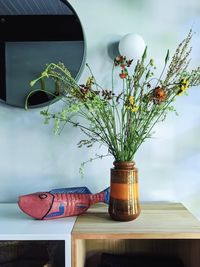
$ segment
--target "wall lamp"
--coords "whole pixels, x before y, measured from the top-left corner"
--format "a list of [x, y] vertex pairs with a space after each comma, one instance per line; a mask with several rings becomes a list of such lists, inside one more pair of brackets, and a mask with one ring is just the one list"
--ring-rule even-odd
[[119, 36], [118, 36], [116, 41], [109, 44], [108, 47], [108, 53], [109, 57], [113, 60], [115, 57], [119, 55], [126, 56], [127, 59], [134, 59], [134, 61], [136, 61], [141, 58], [146, 46], [143, 38], [139, 34], [133, 33], [129, 33], [125, 35], [120, 39]]
[[133, 33], [129, 33], [122, 37], [120, 41], [119, 42], [118, 48], [120, 55], [126, 56], [127, 59], [134, 59], [134, 61], [140, 59], [145, 49], [145, 43], [143, 39], [139, 34]]

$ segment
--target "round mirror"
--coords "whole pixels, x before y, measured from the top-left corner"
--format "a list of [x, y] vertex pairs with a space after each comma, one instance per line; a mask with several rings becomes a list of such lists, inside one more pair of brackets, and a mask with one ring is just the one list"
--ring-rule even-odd
[[[24, 107], [26, 98], [30, 91], [37, 88], [30, 88], [30, 81], [38, 77], [47, 64], [52, 62], [56, 63], [61, 62], [68, 68], [74, 78], [78, 79], [83, 67], [85, 60], [85, 40], [83, 30], [79, 19], [76, 13], [72, 7], [67, 1], [63, 0], [0, 0], [0, 91], [0, 99], [7, 104], [18, 107]], [[38, 107], [46, 105], [52, 100], [52, 97], [45, 93], [41, 92], [37, 92], [32, 94], [29, 100], [29, 107]]]

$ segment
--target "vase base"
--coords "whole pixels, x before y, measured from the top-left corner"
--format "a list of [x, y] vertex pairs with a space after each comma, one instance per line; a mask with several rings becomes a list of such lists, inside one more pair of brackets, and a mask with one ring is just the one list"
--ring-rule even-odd
[[113, 213], [109, 211], [109, 214], [111, 218], [112, 219], [116, 221], [122, 221], [122, 222], [135, 220], [140, 214], [140, 210], [137, 210], [139, 211], [135, 214], [130, 214], [132, 215], [128, 214], [113, 214]]

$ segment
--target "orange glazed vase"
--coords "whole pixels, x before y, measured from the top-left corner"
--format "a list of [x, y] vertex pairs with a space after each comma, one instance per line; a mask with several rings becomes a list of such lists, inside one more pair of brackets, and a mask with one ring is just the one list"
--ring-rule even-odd
[[135, 219], [139, 216], [140, 212], [140, 205], [138, 195], [138, 170], [134, 166], [134, 161], [116, 161], [113, 163], [115, 167], [111, 169], [111, 177], [110, 194], [109, 213], [112, 219], [119, 221], [130, 221]]

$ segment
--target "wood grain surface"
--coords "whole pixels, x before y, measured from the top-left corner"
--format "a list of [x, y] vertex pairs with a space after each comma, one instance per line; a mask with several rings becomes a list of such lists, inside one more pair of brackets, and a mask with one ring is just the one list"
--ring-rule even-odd
[[107, 206], [103, 204], [96, 205], [86, 213], [78, 217], [73, 229], [72, 234], [72, 238], [89, 239], [102, 239], [106, 238], [112, 239], [121, 238], [125, 239], [134, 238], [179, 238], [200, 238], [200, 223], [181, 203], [143, 203], [141, 206], [141, 214], [136, 220], [128, 222], [120, 222], [111, 220], [107, 212]]
[[142, 210], [140, 215], [136, 220], [128, 222], [120, 222], [111, 220], [107, 212], [108, 207], [102, 203], [94, 206], [86, 213], [78, 217], [72, 232], [72, 267], [97, 267], [100, 261], [101, 254], [105, 252], [110, 253], [118, 254], [153, 253], [179, 257], [183, 262], [186, 267], [200, 267], [200, 222], [180, 203], [157, 202], [155, 203], [141, 203]]

